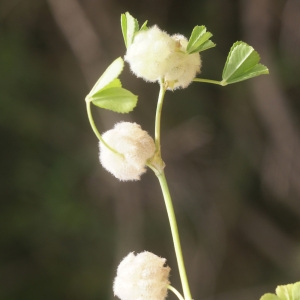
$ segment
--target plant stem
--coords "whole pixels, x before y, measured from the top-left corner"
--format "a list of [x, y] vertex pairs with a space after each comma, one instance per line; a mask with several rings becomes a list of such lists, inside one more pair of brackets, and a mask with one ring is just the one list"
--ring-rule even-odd
[[165, 171], [161, 171], [158, 175], [156, 172], [162, 191], [165, 203], [170, 224], [171, 230], [175, 251], [179, 272], [180, 277], [184, 296], [184, 300], [190, 300], [192, 299], [189, 286], [185, 268], [184, 262], [178, 230], [176, 219], [171, 197], [166, 179], [164, 172]]
[[213, 80], [207, 79], [198, 78], [194, 78], [193, 81], [196, 82], [202, 82], [214, 84], [224, 86], [228, 84], [226, 82]]
[[[156, 159], [156, 163], [152, 162], [147, 165], [153, 170], [157, 177], [159, 181], [163, 195], [169, 220], [173, 242], [177, 261], [183, 292], [185, 300], [192, 300], [190, 291], [183, 258], [180, 240], [178, 230], [176, 219], [173, 206], [171, 197], [166, 179], [164, 172], [164, 164], [161, 157], [160, 130], [161, 118], [163, 102], [165, 94], [167, 88], [163, 80], [160, 80], [160, 89], [159, 93], [157, 106], [156, 110], [155, 125], [155, 131]], [[175, 291], [171, 289], [173, 292]]]
[[178, 298], [178, 299], [183, 300], [184, 300], [183, 296], [172, 286], [170, 285], [169, 284], [168, 289], [174, 293]]
[[160, 141], [160, 129], [161, 119], [162, 107], [165, 94], [166, 90], [163, 80], [161, 80], [160, 83], [160, 88], [157, 106], [156, 110], [155, 123], [155, 140], [156, 150], [160, 157], [161, 148]]
[[91, 103], [90, 101], [86, 101], [86, 105], [88, 118], [91, 126], [93, 130], [93, 131], [97, 137], [107, 148], [113, 152], [118, 155], [123, 156], [123, 155], [113, 148], [108, 145], [104, 140], [98, 130], [95, 124], [94, 120], [92, 116], [91, 107]]

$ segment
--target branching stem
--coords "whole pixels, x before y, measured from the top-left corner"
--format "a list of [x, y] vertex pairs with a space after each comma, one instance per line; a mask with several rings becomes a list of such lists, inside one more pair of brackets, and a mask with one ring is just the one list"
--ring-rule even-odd
[[[179, 235], [176, 218], [171, 197], [163, 168], [158, 168], [153, 164], [149, 166], [155, 173], [159, 181], [163, 195], [169, 220], [173, 242], [177, 261], [183, 292], [184, 300], [190, 300], [192, 299], [189, 286], [184, 263]], [[160, 128], [162, 108], [164, 98], [166, 90], [166, 86], [162, 79], [160, 82], [160, 89], [157, 106], [155, 124], [155, 133], [156, 155], [158, 161], [162, 161], [161, 156], [160, 132]], [[178, 299], [183, 300], [182, 296], [179, 293], [178, 291], [171, 287], [170, 289], [178, 296], [179, 294], [181, 297]]]

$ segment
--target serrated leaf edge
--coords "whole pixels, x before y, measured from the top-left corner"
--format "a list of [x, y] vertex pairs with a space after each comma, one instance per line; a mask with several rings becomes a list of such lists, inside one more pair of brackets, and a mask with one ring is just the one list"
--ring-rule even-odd
[[[208, 49], [214, 47], [216, 44], [211, 41], [210, 39], [213, 35], [211, 32], [207, 31], [207, 30], [206, 26], [202, 25], [200, 26], [198, 25], [193, 28], [193, 29], [189, 39], [188, 42], [186, 50], [188, 54], [190, 54], [203, 51]], [[211, 46], [204, 49], [201, 49], [203, 45], [209, 41], [211, 42]], [[195, 46], [204, 35], [207, 35], [207, 38], [205, 39], [196, 47]], [[199, 37], [192, 43], [193, 38], [195, 35]], [[198, 31], [199, 33], [200, 31], [201, 35], [197, 34]]]
[[[125, 12], [124, 14], [121, 14], [121, 27], [125, 45], [127, 49], [130, 46], [133, 40], [135, 35], [139, 30], [139, 25], [138, 20], [133, 17], [129, 12]], [[129, 22], [133, 22], [134, 26], [133, 27], [133, 31], [134, 32], [128, 33], [128, 26]], [[145, 24], [146, 23], [142, 24], [145, 25]], [[130, 41], [129, 39], [130, 37]]]
[[[225, 79], [223, 78], [226, 68], [228, 65], [228, 63], [231, 59], [234, 52], [238, 50], [238, 47], [243, 46], [243, 45], [249, 47], [249, 51], [247, 55], [243, 57], [245, 58], [244, 59], [240, 61], [240, 62], [232, 73], [229, 74], [225, 80], [225, 81], [233, 75], [236, 70], [238, 70], [241, 65], [247, 60], [250, 55], [254, 52], [258, 55], [258, 63], [260, 60], [260, 56], [256, 50], [251, 46], [244, 42], [240, 41], [235, 43], [234, 43], [229, 53], [226, 61], [222, 77], [223, 81]], [[251, 70], [251, 67], [250, 69], [247, 70]]]

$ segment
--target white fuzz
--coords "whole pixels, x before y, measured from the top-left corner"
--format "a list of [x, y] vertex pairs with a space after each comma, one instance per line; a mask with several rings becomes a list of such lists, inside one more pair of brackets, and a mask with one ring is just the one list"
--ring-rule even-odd
[[120, 263], [117, 270], [117, 275], [115, 278], [113, 287], [114, 293], [117, 296], [122, 300], [164, 300], [167, 295], [167, 288], [169, 284], [169, 280], [168, 280], [170, 269], [168, 266], [164, 266], [166, 259], [159, 257], [152, 253], [146, 251], [135, 255], [132, 253], [128, 254]]
[[176, 49], [172, 56], [172, 60], [170, 63], [170, 67], [168, 71], [165, 75], [165, 81], [169, 82], [170, 89], [182, 88], [186, 88], [192, 81], [200, 71], [201, 65], [201, 61], [199, 53], [195, 53], [189, 54], [186, 53], [186, 49], [188, 41], [184, 36], [180, 35], [173, 35], [172, 39], [176, 41]]
[[153, 82], [158, 80], [163, 77], [168, 67], [168, 61], [171, 54], [175, 46], [175, 41], [166, 33], [160, 30], [157, 26], [154, 26], [149, 29], [141, 31], [136, 35], [132, 44], [128, 47], [125, 59], [130, 65], [132, 71], [137, 77], [141, 77], [148, 81]]
[[186, 51], [186, 47], [188, 42], [186, 38], [180, 35], [169, 36], [169, 35], [161, 30], [156, 25], [146, 30], [140, 31], [135, 37], [133, 43], [128, 47], [125, 59], [130, 65], [132, 72], [137, 76], [151, 82], [163, 80], [167, 83], [169, 89], [186, 88], [200, 71], [201, 62], [199, 53], [187, 54]]
[[153, 156], [155, 151], [155, 144], [153, 138], [136, 123], [124, 122], [120, 122], [115, 125], [114, 128], [104, 133], [102, 136], [106, 143], [122, 155], [119, 155], [113, 152], [109, 149], [101, 142], [99, 142], [100, 151], [99, 158], [102, 166], [117, 178], [122, 181], [139, 180], [141, 175], [147, 170], [145, 168], [147, 160]]

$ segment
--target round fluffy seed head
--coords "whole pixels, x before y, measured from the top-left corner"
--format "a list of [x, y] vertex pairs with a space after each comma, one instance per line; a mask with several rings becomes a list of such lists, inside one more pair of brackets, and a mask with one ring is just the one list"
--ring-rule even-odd
[[132, 44], [128, 47], [125, 59], [130, 65], [132, 71], [137, 77], [141, 77], [147, 81], [153, 82], [158, 80], [163, 77], [166, 72], [168, 65], [169, 58], [175, 46], [175, 41], [166, 33], [161, 30], [156, 26], [154, 26], [146, 30], [141, 31], [136, 35]]
[[164, 266], [166, 259], [159, 257], [152, 253], [146, 251], [135, 255], [132, 253], [128, 254], [120, 263], [117, 270], [117, 275], [115, 278], [113, 287], [114, 293], [117, 296], [122, 300], [164, 300], [167, 295], [167, 288], [169, 284], [169, 280], [168, 280], [170, 269], [168, 266]]
[[139, 180], [141, 175], [147, 170], [145, 168], [147, 160], [153, 156], [155, 151], [155, 143], [151, 136], [137, 124], [128, 122], [120, 122], [115, 125], [114, 128], [104, 133], [102, 136], [106, 143], [122, 155], [115, 153], [109, 149], [101, 142], [99, 142], [100, 151], [99, 158], [102, 166], [117, 178], [122, 181]]
[[137, 76], [151, 82], [163, 80], [167, 83], [169, 89], [184, 88], [188, 86], [200, 71], [201, 61], [199, 53], [187, 54], [186, 49], [188, 42], [186, 38], [180, 35], [169, 36], [169, 35], [161, 30], [156, 25], [146, 30], [140, 31], [135, 37], [132, 44], [128, 47], [125, 59], [130, 65], [132, 72]]

